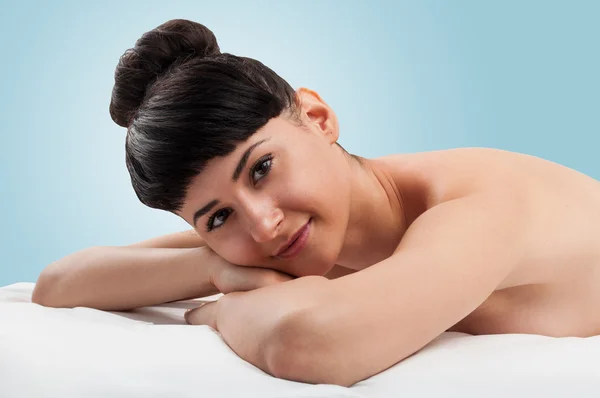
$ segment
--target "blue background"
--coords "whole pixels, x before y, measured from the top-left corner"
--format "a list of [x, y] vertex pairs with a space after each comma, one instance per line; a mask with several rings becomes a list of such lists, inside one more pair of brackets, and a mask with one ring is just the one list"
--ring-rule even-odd
[[468, 146], [496, 147], [546, 158], [600, 179], [600, 162], [597, 155], [600, 139], [600, 50], [600, 1], [505, 1], [499, 2], [463, 1], [218, 1], [0, 1], [0, 76], [2, 211], [0, 286], [23, 281], [34, 282], [46, 264], [89, 246], [127, 244], [190, 227], [170, 213], [144, 207], [135, 197], [124, 162], [125, 130], [112, 122], [108, 112], [114, 69], [121, 54], [145, 32], [172, 18], [192, 19], [208, 26], [216, 35], [222, 51], [255, 58], [269, 66], [296, 88], [303, 86], [316, 90], [338, 114], [341, 130], [340, 143], [351, 152], [367, 157]]

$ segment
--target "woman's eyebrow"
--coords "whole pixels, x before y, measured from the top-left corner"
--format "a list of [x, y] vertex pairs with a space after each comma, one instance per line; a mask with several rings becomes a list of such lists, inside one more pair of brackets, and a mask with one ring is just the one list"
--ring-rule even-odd
[[252, 151], [261, 144], [270, 139], [270, 137], [269, 137], [255, 143], [252, 145], [245, 151], [237, 165], [232, 176], [232, 181], [235, 182], [238, 180], [242, 170], [244, 169], [248, 159]]
[[[269, 137], [252, 144], [249, 148], [248, 147], [241, 157], [232, 175], [232, 181], [235, 182], [239, 179], [242, 171], [245, 167], [249, 157], [253, 150], [261, 144], [269, 140], [271, 138]], [[219, 204], [219, 200], [215, 199], [204, 206], [195, 212], [193, 218], [193, 225], [195, 226], [199, 218], [210, 212], [212, 208]]]

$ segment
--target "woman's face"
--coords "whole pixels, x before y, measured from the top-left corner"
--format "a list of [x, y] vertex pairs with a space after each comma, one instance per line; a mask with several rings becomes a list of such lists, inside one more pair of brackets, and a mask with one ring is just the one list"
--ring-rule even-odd
[[[233, 264], [271, 268], [297, 276], [324, 275], [334, 265], [343, 243], [349, 215], [350, 193], [349, 168], [341, 149], [335, 145], [338, 136], [335, 115], [317, 96], [303, 93], [309, 97], [304, 106], [309, 108], [303, 116], [308, 127], [303, 128], [295, 125], [282, 116], [274, 118], [228, 156], [211, 160], [206, 168], [190, 185], [184, 207], [180, 214], [217, 254]], [[276, 257], [277, 251], [301, 228], [310, 221], [308, 241], [301, 252], [291, 258]]]

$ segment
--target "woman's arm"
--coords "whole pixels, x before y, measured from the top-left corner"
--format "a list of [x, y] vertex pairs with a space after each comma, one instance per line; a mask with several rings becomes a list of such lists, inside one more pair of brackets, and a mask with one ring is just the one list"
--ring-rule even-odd
[[198, 235], [194, 229], [172, 233], [152, 238], [129, 245], [127, 247], [152, 248], [189, 248], [205, 246], [206, 244], [202, 238]]
[[334, 265], [332, 269], [326, 274], [324, 276], [325, 278], [330, 279], [330, 280], [335, 279], [357, 272], [357, 271], [338, 265]]
[[32, 302], [51, 307], [71, 307], [82, 306], [106, 310], [127, 310], [139, 307], [192, 298], [208, 296], [220, 293], [211, 282], [213, 268], [221, 259], [207, 246], [182, 248], [136, 247], [99, 247], [88, 248], [67, 256], [49, 265], [40, 275], [32, 295]]
[[[86, 306], [101, 309], [126, 309], [135, 308], [138, 304], [149, 305], [190, 298], [203, 297], [218, 293], [213, 285], [208, 283], [209, 278], [206, 261], [201, 253], [206, 250], [189, 250], [207, 245], [194, 229], [168, 234], [152, 238], [123, 247], [92, 247], [74, 253], [52, 263], [43, 270], [36, 283], [32, 296], [32, 302], [51, 307], [65, 307]], [[167, 277], [157, 289], [153, 287], [158, 279]], [[187, 250], [155, 250], [151, 252], [139, 248], [150, 249], [189, 249]]]
[[478, 307], [512, 271], [521, 259], [527, 230], [526, 225], [527, 215], [510, 194], [495, 192], [457, 199], [443, 203], [427, 211], [412, 223], [392, 257], [361, 271], [329, 282], [324, 293], [312, 292], [315, 297], [324, 297], [317, 305], [289, 319], [288, 323], [279, 327], [285, 332], [275, 335], [272, 365], [276, 377], [311, 383], [327, 383], [348, 386], [382, 371], [416, 352]]
[[203, 297], [235, 291], [247, 291], [293, 279], [292, 276], [268, 268], [237, 266], [226, 261], [209, 248], [193, 229], [161, 236], [123, 247], [92, 247], [69, 255], [47, 266], [38, 279], [32, 295], [32, 302], [51, 307], [71, 307], [82, 306], [106, 310], [125, 310], [168, 302]]

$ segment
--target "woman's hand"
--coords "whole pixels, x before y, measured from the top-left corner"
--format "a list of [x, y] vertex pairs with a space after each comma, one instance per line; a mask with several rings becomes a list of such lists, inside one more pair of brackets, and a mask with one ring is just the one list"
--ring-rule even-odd
[[272, 374], [273, 348], [277, 345], [276, 336], [284, 322], [307, 309], [317, 307], [319, 300], [323, 300], [327, 278], [319, 276], [309, 276], [298, 278], [272, 269], [235, 265], [223, 259], [213, 251], [209, 250], [212, 256], [210, 260], [211, 267], [210, 278], [213, 285], [225, 295], [214, 301], [206, 303], [185, 313], [185, 321], [191, 325], [207, 325], [220, 333], [222, 338], [237, 355], [266, 372]]
[[263, 287], [295, 279], [294, 276], [271, 269], [257, 267], [241, 266], [233, 264], [223, 259], [213, 252], [214, 256], [216, 256], [211, 274], [211, 283], [222, 293], [227, 294], [233, 292], [238, 292], [254, 290]]
[[[282, 349], [279, 345], [279, 331], [289, 332], [288, 321], [297, 320], [296, 316], [309, 313], [316, 308], [323, 306], [327, 299], [329, 281], [321, 276], [308, 276], [287, 280], [275, 273], [257, 273], [249, 276], [258, 278], [255, 287], [262, 282], [267, 285], [247, 292], [236, 291], [226, 294], [217, 300], [188, 311], [185, 315], [186, 322], [192, 325], [207, 325], [219, 332], [226, 343], [240, 357], [270, 374], [274, 374], [274, 364], [280, 361]], [[223, 273], [224, 283], [230, 288], [241, 286], [240, 273], [234, 273], [241, 270], [233, 268]]]

